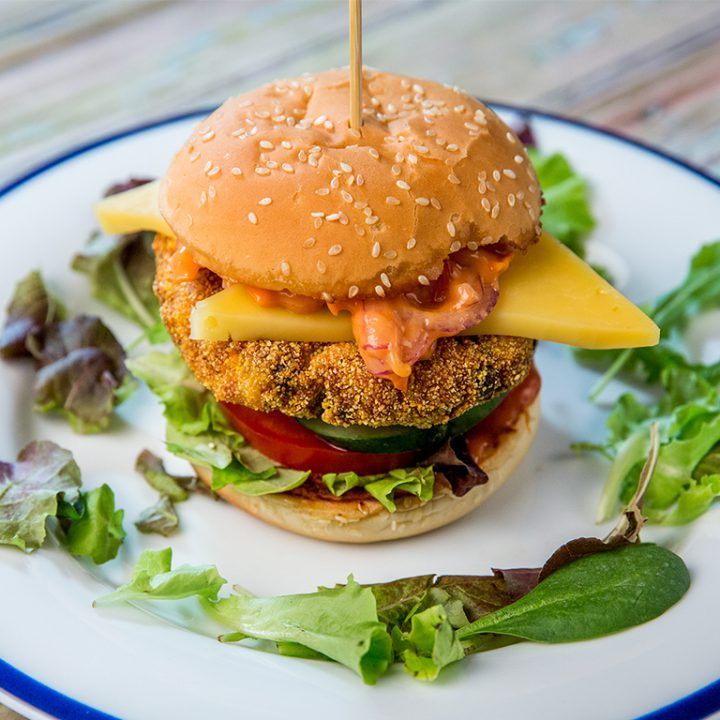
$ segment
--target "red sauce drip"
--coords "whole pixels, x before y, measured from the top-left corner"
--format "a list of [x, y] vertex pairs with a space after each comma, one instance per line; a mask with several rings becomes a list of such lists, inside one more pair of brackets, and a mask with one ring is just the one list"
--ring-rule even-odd
[[305, 296], [292, 293], [288, 291], [276, 291], [263, 289], [251, 286], [245, 286], [246, 290], [250, 296], [258, 305], [268, 308], [282, 308], [298, 314], [308, 314], [316, 312], [321, 309], [325, 305], [324, 301]]
[[485, 419], [469, 431], [466, 435], [466, 439], [468, 451], [475, 462], [480, 466], [496, 449], [503, 435], [514, 430], [521, 416], [537, 397], [541, 388], [541, 379], [537, 369], [533, 366], [527, 377], [509, 393], [500, 405]]
[[186, 282], [194, 280], [202, 267], [192, 257], [186, 246], [180, 246], [173, 254], [170, 259], [170, 264], [175, 278], [181, 282]]

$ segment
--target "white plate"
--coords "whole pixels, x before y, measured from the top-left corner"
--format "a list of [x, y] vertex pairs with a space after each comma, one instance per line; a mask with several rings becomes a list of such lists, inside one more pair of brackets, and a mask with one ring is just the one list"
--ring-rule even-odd
[[[662, 539], [681, 552], [693, 574], [693, 586], [684, 600], [657, 621], [613, 637], [563, 646], [517, 645], [461, 662], [431, 686], [415, 683], [399, 667], [372, 688], [338, 665], [275, 656], [239, 646], [225, 646], [200, 633], [186, 631], [133, 609], [93, 610], [90, 602], [107, 589], [62, 551], [44, 550], [31, 555], [0, 547], [0, 656], [0, 683], [11, 695], [2, 700], [32, 716], [154, 718], [348, 718], [438, 718], [471, 714], [489, 718], [624, 718], [641, 715], [687, 696], [717, 679], [720, 660], [717, 565], [720, 517], [715, 509], [691, 528], [671, 533], [647, 533], [647, 539]], [[573, 440], [603, 437], [604, 412], [585, 400], [596, 375], [575, 365], [566, 347], [543, 345], [536, 356], [544, 382], [544, 414], [534, 447], [512, 480], [475, 513], [452, 526], [423, 537], [366, 547], [324, 544], [285, 533], [223, 504], [198, 496], [180, 507], [184, 531], [171, 541], [177, 562], [215, 562], [224, 576], [260, 594], [299, 592], [343, 580], [350, 571], [363, 583], [422, 573], [484, 573], [489, 567], [538, 566], [563, 540], [604, 531], [592, 525], [595, 505], [606, 469], [601, 459], [574, 456], [567, 448]], [[650, 298], [681, 280], [689, 257], [700, 244], [720, 236], [720, 186], [706, 176], [656, 152], [566, 120], [536, 114], [533, 125], [543, 150], [562, 149], [593, 184], [599, 226], [595, 235], [602, 248], [625, 264], [625, 291], [637, 302]], [[85, 281], [67, 268], [69, 260], [94, 226], [91, 203], [109, 182], [132, 175], [160, 175], [193, 123], [187, 116], [111, 138], [53, 163], [4, 192], [0, 207], [4, 262], [0, 263], [0, 299], [4, 304], [19, 276], [37, 266], [72, 310], [100, 313], [125, 340], [135, 338], [137, 330], [90, 299]], [[102, 570], [116, 582], [126, 577], [141, 548], [166, 546], [165, 539], [137, 536], [130, 523], [155, 495], [132, 470], [134, 458], [143, 446], [162, 453], [163, 424], [158, 407], [144, 391], [125, 405], [112, 432], [88, 437], [73, 435], [61, 420], [40, 419], [29, 412], [31, 370], [23, 364], [0, 364], [0, 458], [11, 458], [31, 438], [50, 438], [74, 451], [88, 487], [108, 481], [126, 512], [129, 537], [119, 558]], [[720, 707], [720, 688], [713, 686], [659, 717], [700, 717], [695, 707]]]

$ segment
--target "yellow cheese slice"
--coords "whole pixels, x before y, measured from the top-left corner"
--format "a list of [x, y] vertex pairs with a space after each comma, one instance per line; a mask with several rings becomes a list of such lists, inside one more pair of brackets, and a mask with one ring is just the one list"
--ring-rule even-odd
[[[546, 233], [525, 255], [518, 255], [500, 280], [500, 298], [494, 310], [485, 321], [465, 332], [471, 335], [514, 335], [593, 349], [651, 346], [658, 342], [660, 332], [653, 321], [598, 275], [585, 263], [553, 237]], [[192, 338], [220, 341], [260, 339], [334, 342], [354, 340], [349, 316], [346, 312], [336, 317], [326, 310], [310, 314], [298, 314], [278, 308], [262, 308], [252, 301], [241, 285], [235, 285], [197, 304], [191, 316]], [[102, 229], [109, 234], [124, 234], [149, 229], [173, 237], [173, 232], [158, 211], [158, 181], [103, 199], [94, 208]]]
[[173, 232], [160, 213], [158, 201], [159, 181], [155, 181], [130, 190], [107, 197], [95, 204], [94, 210], [101, 227], [104, 232], [111, 235], [120, 234], [127, 234], [140, 231], [154, 231], [174, 238]]
[[[585, 348], [600, 349], [648, 346], [658, 343], [659, 331], [654, 322], [555, 238], [546, 233], [525, 255], [518, 255], [500, 280], [500, 298], [489, 318], [464, 333], [471, 335], [510, 335], [556, 342]], [[260, 339], [333, 342], [353, 340], [349, 313], [333, 316], [327, 309], [310, 314], [299, 314], [276, 308], [262, 308], [253, 301], [241, 285], [234, 285], [196, 304], [191, 316], [191, 338], [216, 341]]]

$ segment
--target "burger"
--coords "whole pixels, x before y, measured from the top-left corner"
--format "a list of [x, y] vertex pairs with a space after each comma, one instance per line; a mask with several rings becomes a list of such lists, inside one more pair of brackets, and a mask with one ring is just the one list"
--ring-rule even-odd
[[[306, 471], [303, 482], [285, 493], [246, 495], [231, 484], [218, 491], [230, 502], [269, 523], [316, 539], [368, 543], [414, 535], [447, 525], [475, 509], [508, 479], [531, 445], [540, 417], [540, 379], [532, 359], [538, 339], [596, 348], [655, 344], [658, 330], [651, 321], [566, 248], [542, 231], [542, 192], [520, 138], [490, 108], [456, 88], [368, 69], [363, 72], [363, 123], [359, 129], [349, 126], [348, 71], [337, 70], [275, 82], [230, 99], [196, 126], [157, 185], [113, 197], [110, 210], [125, 230], [155, 228], [156, 291], [164, 324], [192, 373], [216, 398], [232, 426], [257, 451], [280, 467]], [[208, 467], [197, 467], [201, 479], [212, 482]], [[138, 211], [139, 192], [148, 206]]]

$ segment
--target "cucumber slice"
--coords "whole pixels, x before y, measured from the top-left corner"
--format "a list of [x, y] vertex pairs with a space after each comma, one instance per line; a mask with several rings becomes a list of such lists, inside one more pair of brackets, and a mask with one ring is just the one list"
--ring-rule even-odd
[[504, 400], [505, 392], [495, 398], [473, 408], [447, 423], [426, 429], [403, 426], [392, 426], [376, 428], [358, 425], [345, 427], [332, 425], [317, 419], [297, 419], [301, 424], [328, 442], [342, 448], [355, 451], [371, 453], [393, 453], [425, 449], [431, 450], [449, 438], [462, 435], [492, 412]]

